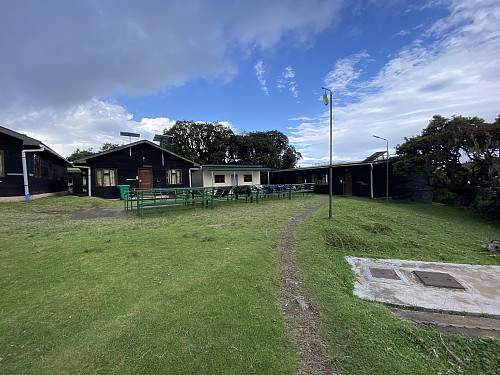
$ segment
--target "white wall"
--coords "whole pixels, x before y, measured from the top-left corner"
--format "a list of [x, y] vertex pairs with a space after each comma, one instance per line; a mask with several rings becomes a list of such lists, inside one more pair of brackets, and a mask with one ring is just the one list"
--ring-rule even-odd
[[[218, 186], [233, 186], [232, 181], [234, 174], [236, 174], [237, 180], [236, 185], [242, 186], [247, 185], [260, 185], [260, 173], [258, 170], [254, 171], [215, 171], [203, 170], [203, 187]], [[225, 175], [225, 183], [215, 183], [215, 175]], [[244, 175], [253, 175], [252, 182], [244, 182]]]

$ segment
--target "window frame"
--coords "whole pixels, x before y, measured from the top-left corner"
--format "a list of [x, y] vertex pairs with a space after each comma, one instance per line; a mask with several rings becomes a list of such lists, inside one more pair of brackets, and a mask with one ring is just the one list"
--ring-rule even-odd
[[221, 174], [223, 175], [214, 175], [214, 183], [225, 183], [225, 176], [226, 178], [225, 174]]
[[253, 183], [253, 174], [244, 174], [243, 177], [243, 182], [248, 183], [248, 182]]
[[[117, 169], [115, 168], [96, 168], [95, 171], [95, 183], [96, 187], [115, 187], [118, 185], [117, 180], [118, 180], [118, 176]], [[105, 177], [109, 175], [109, 185], [105, 185]], [[106, 174], [105, 171], [109, 171]], [[100, 172], [101, 176], [98, 176]]]
[[[166, 174], [166, 185], [182, 185], [182, 169], [177, 168], [175, 169], [167, 169], [165, 170]], [[175, 178], [172, 177], [175, 176]], [[174, 182], [175, 179], [175, 184]]]
[[0, 177], [5, 177], [5, 171], [4, 154], [5, 156], [4, 150], [0, 150]]
[[41, 158], [39, 155], [35, 154], [34, 155], [34, 177], [38, 178], [42, 178]]
[[48, 161], [48, 179], [52, 179], [54, 178], [53, 169], [53, 165], [51, 161]]

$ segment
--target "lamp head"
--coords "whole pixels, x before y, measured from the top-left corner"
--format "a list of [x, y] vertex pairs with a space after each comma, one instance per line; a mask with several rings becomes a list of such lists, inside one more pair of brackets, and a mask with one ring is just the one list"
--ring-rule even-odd
[[328, 97], [326, 93], [324, 93], [323, 98], [324, 104], [326, 105], [330, 104], [329, 103]]

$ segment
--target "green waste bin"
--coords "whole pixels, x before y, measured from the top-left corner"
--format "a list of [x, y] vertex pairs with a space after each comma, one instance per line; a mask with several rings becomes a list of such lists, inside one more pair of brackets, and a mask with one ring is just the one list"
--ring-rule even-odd
[[130, 188], [130, 185], [117, 185], [117, 188], [118, 186], [120, 192], [120, 196], [121, 200], [124, 200], [125, 198], [125, 192], [128, 192]]

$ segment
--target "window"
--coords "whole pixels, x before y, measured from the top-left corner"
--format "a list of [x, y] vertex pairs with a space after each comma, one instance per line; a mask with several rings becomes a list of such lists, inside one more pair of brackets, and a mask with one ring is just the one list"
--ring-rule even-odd
[[60, 166], [57, 165], [56, 168], [56, 174], [57, 180], [60, 180], [61, 178], [61, 173], [60, 173], [61, 171]]
[[4, 177], [5, 176], [4, 161], [4, 151], [2, 150], [0, 150], [0, 177]]
[[245, 174], [244, 177], [244, 182], [251, 182], [253, 181], [252, 176], [251, 174]]
[[312, 181], [310, 181], [314, 183], [317, 185], [321, 185], [323, 186], [328, 185], [328, 175], [319, 173], [320, 174], [313, 174], [312, 177]]
[[225, 175], [214, 175], [214, 182], [217, 183], [225, 183]]
[[49, 161], [48, 164], [48, 177], [49, 179], [53, 179], [53, 167], [52, 162]]
[[117, 173], [116, 169], [102, 168], [104, 169], [96, 169], [96, 186], [99, 187], [105, 187], [116, 186], [117, 174]]
[[35, 176], [36, 177], [41, 177], [42, 173], [41, 172], [41, 160], [40, 156], [36, 155], [34, 155]]
[[182, 184], [182, 170], [180, 169], [169, 169], [171, 170], [166, 170], [166, 184], [169, 185], [178, 185]]

